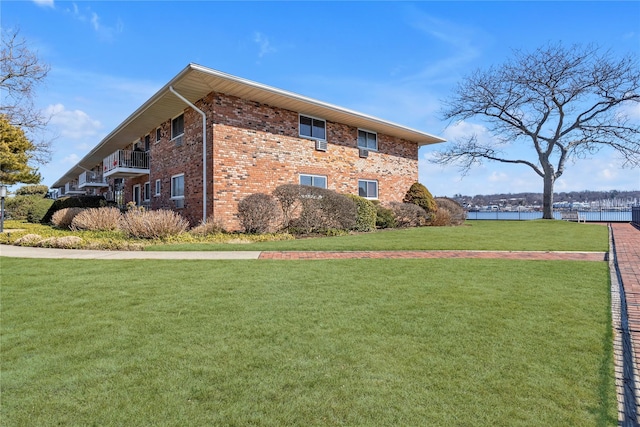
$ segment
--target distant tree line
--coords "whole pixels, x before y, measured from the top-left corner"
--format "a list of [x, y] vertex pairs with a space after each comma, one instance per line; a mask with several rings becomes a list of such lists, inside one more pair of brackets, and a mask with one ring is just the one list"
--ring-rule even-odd
[[[505, 201], [512, 205], [541, 205], [543, 201], [543, 193], [538, 193], [525, 192], [521, 193], [502, 193], [470, 196], [457, 194], [452, 198], [463, 205], [475, 205], [479, 206], [494, 205], [499, 205], [501, 201]], [[624, 191], [613, 190], [609, 191], [584, 191], [564, 192], [554, 193], [554, 200], [558, 202], [595, 202], [604, 200], [623, 199], [640, 199], [640, 191]]]

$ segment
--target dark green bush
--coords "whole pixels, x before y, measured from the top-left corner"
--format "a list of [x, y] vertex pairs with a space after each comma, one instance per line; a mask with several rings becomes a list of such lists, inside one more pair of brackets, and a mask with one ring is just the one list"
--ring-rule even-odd
[[414, 204], [424, 209], [427, 214], [431, 214], [437, 211], [438, 207], [432, 195], [425, 186], [417, 182], [413, 183], [405, 195], [403, 202], [408, 203]]
[[376, 227], [381, 229], [392, 228], [396, 228], [397, 224], [393, 210], [385, 207], [378, 203], [376, 205]]
[[45, 224], [50, 223], [53, 215], [56, 211], [66, 208], [76, 207], [83, 208], [97, 208], [111, 206], [116, 206], [115, 202], [107, 201], [101, 196], [80, 196], [76, 197], [65, 197], [57, 199], [51, 206], [44, 217], [42, 219], [41, 223]]
[[46, 214], [53, 203], [53, 200], [44, 198], [42, 195], [21, 195], [5, 199], [5, 209], [8, 217], [17, 220], [26, 220], [29, 222], [36, 223], [41, 221]]
[[364, 232], [372, 231], [376, 229], [376, 218], [377, 214], [376, 209], [376, 205], [371, 201], [359, 196], [350, 194], [345, 195], [356, 203], [357, 213], [356, 223], [353, 230]]

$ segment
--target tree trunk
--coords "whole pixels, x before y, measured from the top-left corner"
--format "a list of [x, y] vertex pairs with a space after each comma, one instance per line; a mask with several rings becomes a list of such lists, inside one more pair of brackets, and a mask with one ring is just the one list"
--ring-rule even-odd
[[543, 219], [554, 219], [553, 214], [553, 200], [554, 184], [555, 178], [553, 173], [549, 171], [545, 171], [545, 175], [543, 178], [544, 182], [543, 197]]

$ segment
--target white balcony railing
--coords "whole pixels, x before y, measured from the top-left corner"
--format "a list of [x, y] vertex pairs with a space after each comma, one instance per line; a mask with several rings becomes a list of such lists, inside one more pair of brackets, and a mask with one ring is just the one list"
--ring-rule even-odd
[[69, 182], [65, 184], [64, 193], [65, 195], [70, 194], [84, 194], [84, 190], [81, 190], [78, 186], [76, 181], [72, 181], [74, 182]]
[[108, 186], [108, 184], [102, 173], [98, 172], [90, 171], [86, 171], [79, 175], [78, 184], [78, 188], [91, 187], [104, 187]]
[[148, 152], [129, 150], [119, 150], [106, 157], [103, 161], [103, 176], [106, 177], [110, 176], [119, 177], [131, 177], [140, 175], [149, 174], [149, 157]]

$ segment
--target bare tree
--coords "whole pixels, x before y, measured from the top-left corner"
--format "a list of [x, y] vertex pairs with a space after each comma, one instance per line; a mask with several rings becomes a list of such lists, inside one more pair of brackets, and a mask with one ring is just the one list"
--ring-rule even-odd
[[34, 104], [35, 91], [38, 85], [43, 83], [50, 69], [49, 65], [42, 63], [34, 51], [30, 50], [25, 39], [18, 37], [20, 31], [2, 29], [2, 47], [0, 55], [0, 114], [4, 114], [11, 125], [21, 129], [27, 134], [34, 145], [33, 158], [36, 162], [43, 163], [49, 160], [51, 141], [38, 136], [45, 128], [48, 123], [48, 118]]
[[[476, 117], [482, 118], [492, 138], [484, 143], [476, 134], [454, 142], [443, 151], [436, 153], [433, 162], [440, 164], [459, 164], [463, 173], [467, 173], [471, 167], [486, 160], [530, 166], [543, 180], [543, 219], [553, 219], [553, 190], [555, 181], [563, 174], [567, 161], [595, 154], [603, 147], [611, 147], [621, 155], [623, 166], [637, 167], [640, 163], [640, 127], [637, 119], [629, 118], [624, 109], [640, 102], [640, 72], [636, 57], [629, 55], [615, 60], [610, 52], [601, 53], [600, 47], [575, 45], [567, 48], [560, 44], [549, 44], [532, 52], [514, 51], [513, 59], [498, 67], [492, 67], [485, 71], [478, 70], [459, 83], [451, 98], [444, 102], [443, 114], [445, 119], [458, 121]], [[523, 145], [534, 148], [538, 158], [522, 159], [510, 157], [507, 149]]]

